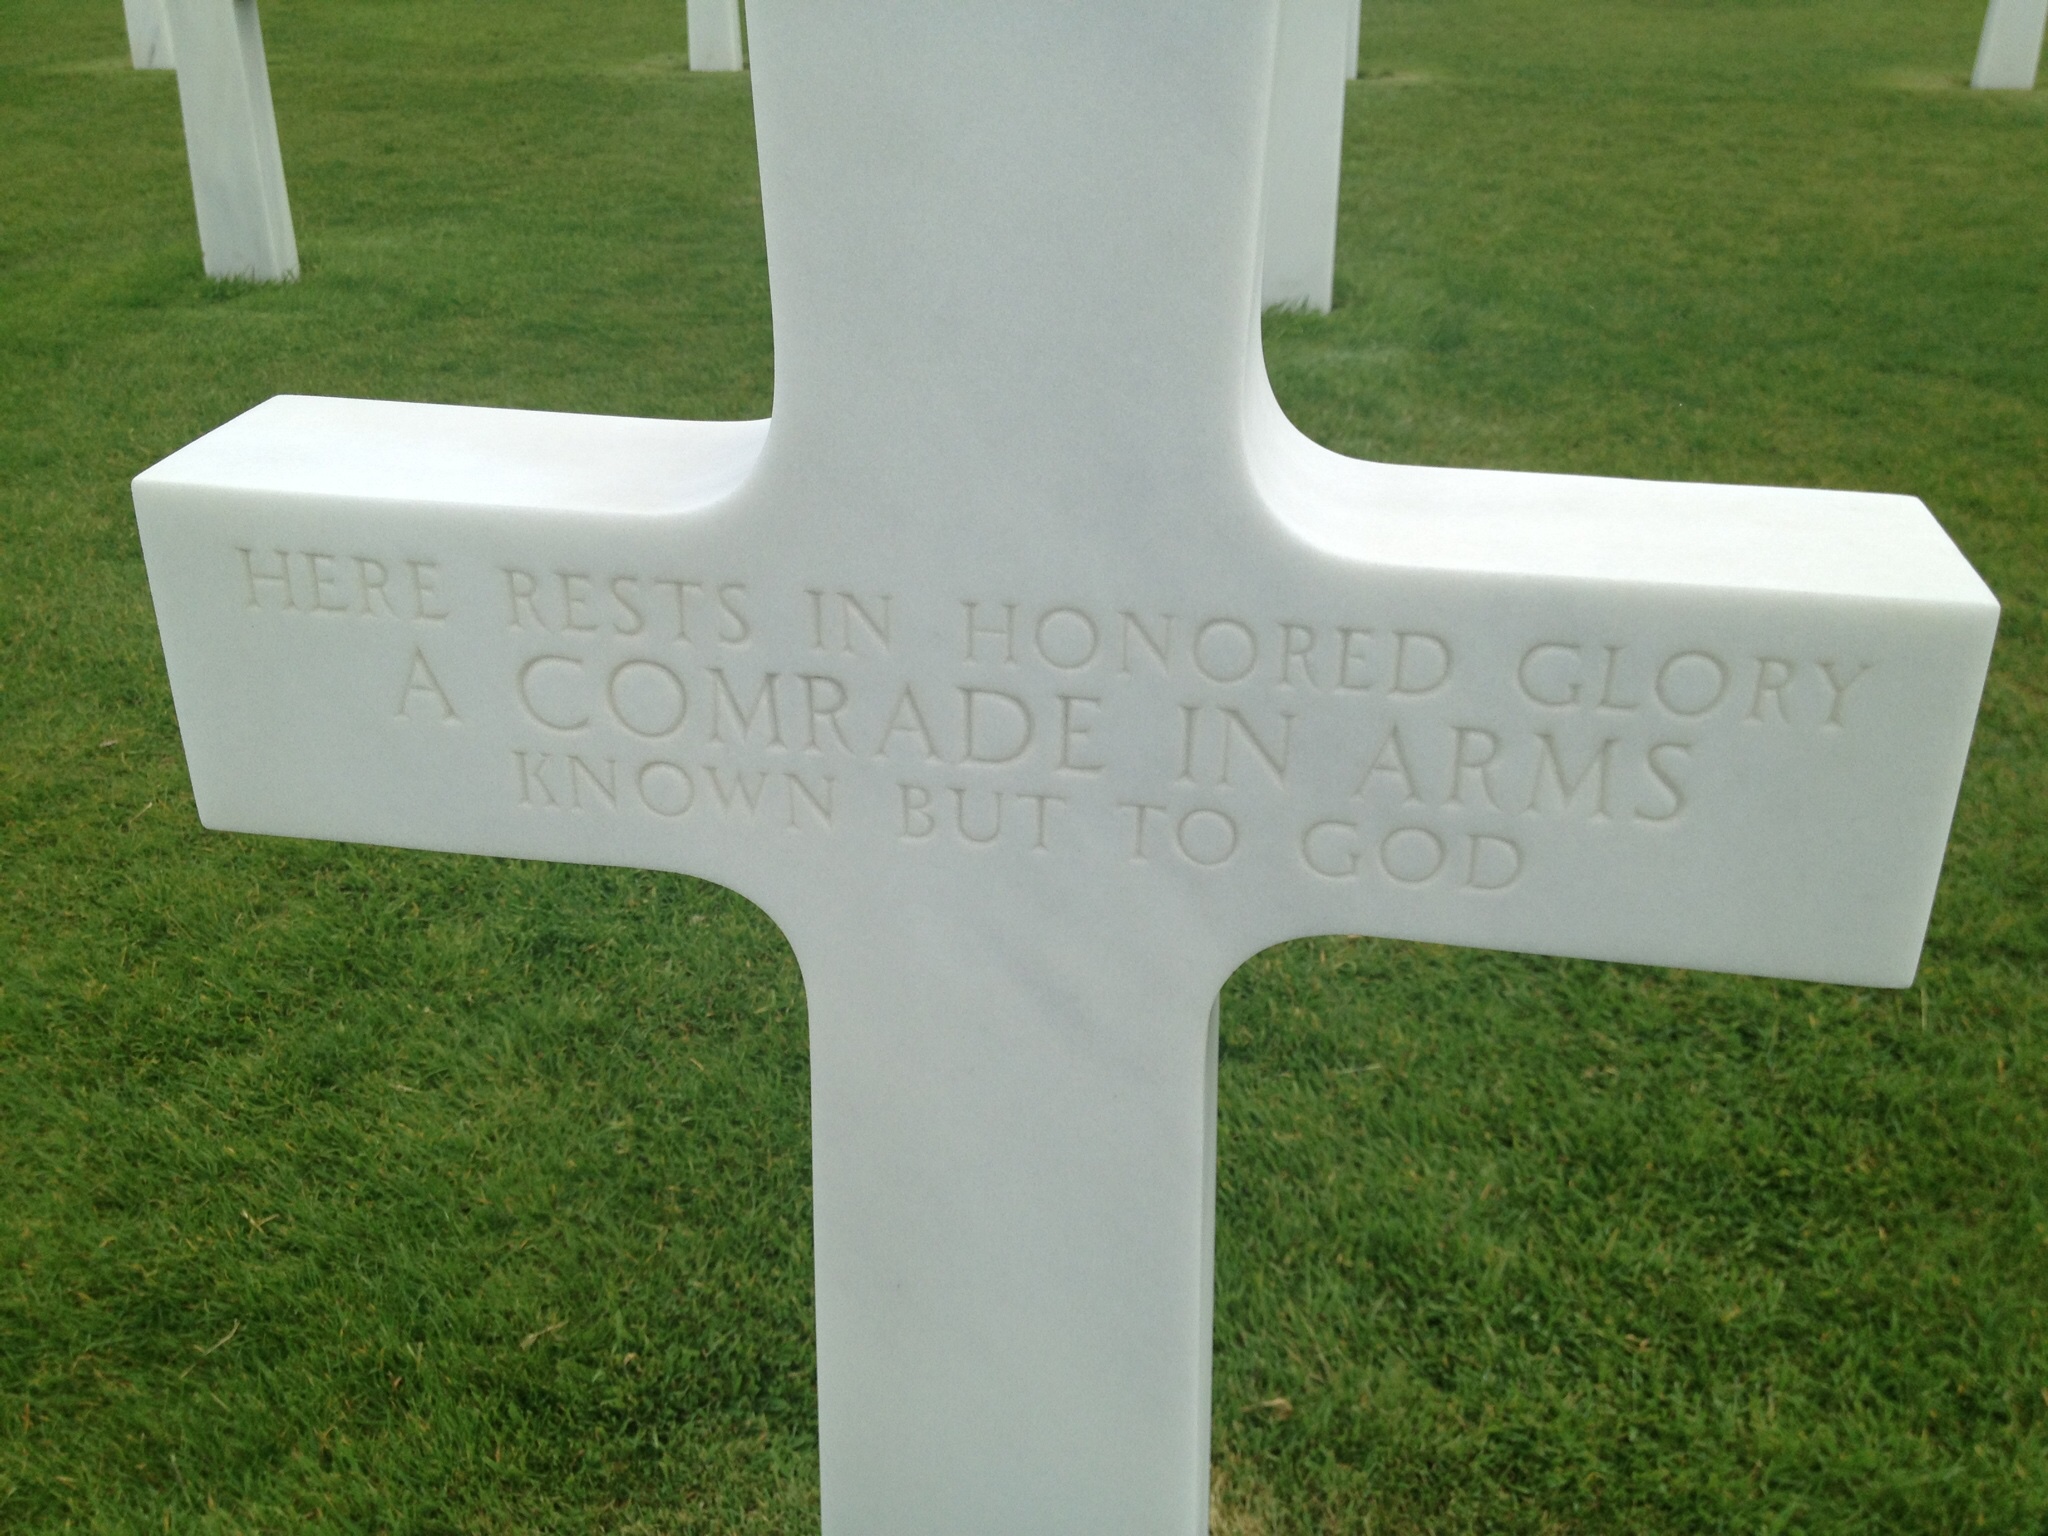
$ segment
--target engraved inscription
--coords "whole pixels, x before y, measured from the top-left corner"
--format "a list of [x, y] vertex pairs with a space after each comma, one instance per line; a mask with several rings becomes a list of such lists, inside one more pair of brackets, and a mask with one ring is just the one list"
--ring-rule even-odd
[[[231, 556], [241, 604], [267, 621], [381, 624], [414, 631], [395, 649], [381, 710], [399, 729], [465, 729], [509, 705], [520, 734], [507, 744], [505, 794], [522, 815], [641, 818], [651, 827], [716, 827], [813, 838], [863, 830], [918, 856], [1104, 857], [1207, 877], [1265, 859], [1315, 883], [1495, 899], [1515, 890], [1558, 838], [1665, 838], [1696, 815], [1710, 759], [1853, 730], [1884, 684], [1878, 658], [1551, 633], [1505, 648], [1417, 616], [1203, 613], [980, 593], [936, 605], [821, 581], [776, 591], [730, 571], [645, 571], [508, 563], [452, 581], [445, 561], [411, 552], [247, 548]], [[502, 666], [503, 702], [481, 712], [468, 669], [447, 670], [436, 633], [453, 621]]]
[[444, 597], [441, 565], [438, 561], [368, 554], [343, 555], [315, 550], [236, 548], [246, 609], [317, 616], [352, 615], [360, 618], [436, 624], [453, 617]]

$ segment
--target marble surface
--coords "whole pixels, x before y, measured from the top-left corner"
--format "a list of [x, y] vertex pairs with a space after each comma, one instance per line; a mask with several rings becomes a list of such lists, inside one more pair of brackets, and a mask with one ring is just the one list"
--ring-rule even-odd
[[1262, 304], [1327, 313], [1332, 305], [1345, 101], [1347, 38], [1353, 74], [1357, 51], [1358, 0], [1284, 0], [1280, 7], [1270, 122], [1264, 174]]
[[164, 0], [124, 0], [125, 19], [133, 68], [169, 70], [176, 67], [171, 46]]
[[180, 100], [205, 273], [216, 279], [287, 281], [297, 278], [299, 267], [258, 15], [255, 0], [162, 0], [177, 63]]
[[1206, 1531], [1217, 991], [1247, 956], [1296, 935], [1349, 932], [1888, 987], [1913, 979], [1997, 620], [1997, 603], [1919, 501], [1900, 495], [1635, 482], [1359, 463], [1317, 448], [1281, 416], [1259, 357], [1261, 208], [1277, 0], [754, 0], [751, 39], [777, 359], [771, 421], [697, 424], [284, 396], [257, 407], [138, 477], [136, 511], [200, 815], [209, 828], [685, 871], [738, 889], [785, 929], [803, 971], [810, 1020], [823, 1512], [827, 1536]]
[[740, 0], [687, 0], [688, 53], [692, 71], [737, 71], [744, 68], [744, 50]]
[[2043, 43], [2044, 30], [2048, 30], [2048, 0], [1990, 0], [1971, 83], [1975, 89], [2033, 90], [2035, 86]]

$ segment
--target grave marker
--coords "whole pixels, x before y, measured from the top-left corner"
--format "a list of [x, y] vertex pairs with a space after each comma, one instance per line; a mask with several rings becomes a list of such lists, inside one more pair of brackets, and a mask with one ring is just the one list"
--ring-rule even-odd
[[1331, 310], [1345, 102], [1344, 42], [1357, 16], [1359, 0], [1282, 0], [1276, 46], [1272, 103], [1264, 176], [1262, 302], [1265, 307], [1299, 308], [1324, 313]]
[[1990, 0], [1971, 83], [1974, 89], [2032, 90], [2035, 84], [2045, 31], [2048, 27], [2048, 0]]
[[179, 92], [205, 272], [210, 278], [289, 282], [298, 276], [298, 261], [258, 15], [255, 0], [163, 0], [178, 71]]
[[1277, 0], [755, 0], [754, 81], [777, 354], [772, 422], [675, 422], [294, 397], [273, 399], [137, 477], [137, 513], [199, 811], [213, 828], [684, 871], [736, 888], [782, 925], [803, 968], [810, 1022], [823, 1521], [827, 1534], [1206, 1531], [1217, 991], [1248, 955], [1293, 936], [1348, 932], [1895, 987], [1913, 976], [1996, 623], [1996, 602], [1918, 501], [1901, 497], [1368, 465], [1323, 451], [1281, 417], [1258, 356], [1260, 186]]
[[737, 71], [744, 68], [743, 33], [739, 0], [687, 0], [688, 45], [691, 71]]
[[137, 70], [175, 69], [163, 0], [124, 0], [125, 22], [130, 45], [132, 66]]

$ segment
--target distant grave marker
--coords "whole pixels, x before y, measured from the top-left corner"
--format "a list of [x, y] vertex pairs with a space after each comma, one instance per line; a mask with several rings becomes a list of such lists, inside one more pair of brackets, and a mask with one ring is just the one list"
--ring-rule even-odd
[[823, 1524], [828, 1535], [1206, 1531], [1218, 989], [1248, 955], [1297, 936], [1346, 932], [1893, 987], [1913, 977], [1996, 624], [1996, 602], [1920, 503], [1905, 496], [1636, 482], [1357, 463], [1310, 444], [1279, 413], [1258, 355], [1258, 248], [1275, 0], [755, 0], [753, 66], [777, 358], [772, 422], [676, 422], [281, 396], [140, 475], [136, 507], [199, 812], [209, 828], [683, 871], [732, 886], [781, 924], [803, 969], [810, 1025]]
[[690, 68], [694, 71], [737, 71], [745, 68], [742, 20], [739, 0], [687, 0], [688, 45]]
[[1355, 74], [1358, 0], [1283, 0], [1280, 12], [1269, 136], [1265, 161], [1262, 305], [1327, 313], [1332, 305], [1346, 89], [1345, 42], [1350, 39], [1351, 74]]
[[133, 68], [140, 70], [169, 70], [175, 68], [163, 0], [124, 0], [125, 19]]
[[2043, 43], [2044, 31], [2048, 31], [2048, 0], [1990, 0], [1971, 83], [1976, 89], [2031, 90], [2035, 86]]
[[284, 282], [297, 278], [299, 267], [256, 3], [252, 0], [162, 0], [178, 72], [179, 92], [205, 272], [210, 278]]

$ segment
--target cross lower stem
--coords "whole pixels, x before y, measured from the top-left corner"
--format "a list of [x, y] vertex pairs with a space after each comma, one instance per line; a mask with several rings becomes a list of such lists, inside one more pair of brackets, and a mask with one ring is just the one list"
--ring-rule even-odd
[[968, 941], [951, 945], [937, 967], [929, 931], [915, 945], [839, 939], [829, 964], [806, 967], [811, 1023], [819, 1372], [825, 1531], [831, 1536], [1085, 1532], [1190, 1536], [1207, 1528], [1218, 1007], [1170, 986], [1144, 1004], [1124, 977], [1093, 993], [1071, 987], [1070, 966], [1033, 972]]

